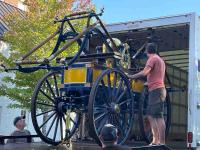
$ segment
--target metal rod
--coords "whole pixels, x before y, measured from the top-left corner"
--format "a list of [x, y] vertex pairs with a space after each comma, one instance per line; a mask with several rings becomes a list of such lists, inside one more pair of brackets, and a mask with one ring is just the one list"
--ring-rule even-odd
[[141, 47], [141, 48], [137, 50], [136, 54], [131, 58], [134, 59], [135, 59], [145, 47], [147, 43], [146, 41]]
[[70, 40], [59, 50], [53, 54], [48, 58], [48, 61], [51, 61], [52, 60], [61, 53], [75, 42], [81, 38], [82, 36], [88, 32], [93, 28], [100, 22], [99, 21], [95, 22], [95, 23], [91, 25], [83, 31], [77, 35], [74, 39]]
[[38, 49], [45, 44], [50, 40], [53, 38], [60, 32], [58, 28], [58, 30], [56, 32], [51, 35], [46, 39], [40, 43], [40, 44], [36, 46], [26, 54], [24, 56], [23, 55], [21, 60], [24, 60], [25, 59]]
[[82, 16], [75, 17], [69, 18], [67, 18], [57, 21], [58, 22], [68, 21], [73, 20], [82, 19], [87, 18], [91, 15], [84, 15]]
[[98, 16], [96, 16], [96, 17], [100, 24], [105, 33], [108, 37], [110, 40], [112, 44], [114, 52], [115, 51], [119, 51], [114, 41], [109, 33], [102, 22]]
[[92, 12], [93, 11], [82, 11], [80, 12], [76, 12], [68, 15], [65, 17], [73, 17], [74, 16], [88, 14]]
[[96, 22], [95, 23], [91, 25], [82, 32], [78, 34], [75, 38], [68, 41], [61, 49], [57, 51], [48, 58], [47, 58], [40, 60], [21, 60], [14, 62], [19, 65], [28, 64], [47, 64], [57, 56], [70, 46], [75, 42], [78, 40], [86, 33], [96, 26], [99, 22], [98, 21]]

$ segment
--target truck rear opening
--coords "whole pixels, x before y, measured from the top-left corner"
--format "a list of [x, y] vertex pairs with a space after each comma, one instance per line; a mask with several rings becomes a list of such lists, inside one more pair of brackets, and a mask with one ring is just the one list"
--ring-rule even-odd
[[[112, 37], [120, 39], [124, 44], [129, 38], [129, 42], [131, 49], [130, 54], [142, 46], [149, 36], [153, 34], [158, 37], [158, 50], [160, 55], [165, 61], [167, 67], [166, 71], [169, 79], [170, 80], [166, 79], [166, 87], [171, 87], [172, 90], [169, 92], [171, 104], [171, 120], [170, 118], [171, 124], [167, 138], [167, 145], [173, 148], [180, 149], [194, 148], [198, 148], [200, 139], [200, 119], [198, 119], [200, 115], [199, 107], [200, 101], [200, 75], [198, 71], [198, 60], [200, 60], [200, 18], [194, 13], [187, 14], [176, 16], [164, 17], [160, 18], [136, 21], [123, 23], [111, 24], [106, 26]], [[136, 145], [142, 141], [139, 131], [137, 129], [133, 132], [134, 138], [130, 141], [134, 141]], [[102, 46], [97, 36], [90, 41], [90, 47], [94, 49], [98, 46]], [[134, 63], [143, 63], [144, 66], [146, 60], [141, 59], [140, 62], [131, 62]], [[144, 143], [141, 145], [145, 145]]]

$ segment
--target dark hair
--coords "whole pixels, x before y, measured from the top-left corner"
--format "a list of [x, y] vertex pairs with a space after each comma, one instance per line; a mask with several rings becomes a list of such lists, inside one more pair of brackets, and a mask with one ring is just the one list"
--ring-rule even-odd
[[115, 126], [110, 124], [106, 124], [102, 129], [100, 135], [102, 138], [103, 142], [112, 142], [116, 140], [117, 140], [117, 132], [118, 132], [116, 127]]
[[154, 43], [147, 43], [146, 48], [147, 53], [152, 54], [158, 53], [157, 52], [157, 45]]
[[16, 126], [17, 122], [22, 119], [24, 118], [21, 116], [17, 116], [13, 121], [14, 126]]

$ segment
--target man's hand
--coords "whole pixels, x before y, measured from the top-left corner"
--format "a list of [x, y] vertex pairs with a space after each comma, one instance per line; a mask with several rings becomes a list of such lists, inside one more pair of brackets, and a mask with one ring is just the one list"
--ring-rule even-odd
[[133, 79], [135, 79], [135, 76], [133, 75], [127, 74], [128, 78]]

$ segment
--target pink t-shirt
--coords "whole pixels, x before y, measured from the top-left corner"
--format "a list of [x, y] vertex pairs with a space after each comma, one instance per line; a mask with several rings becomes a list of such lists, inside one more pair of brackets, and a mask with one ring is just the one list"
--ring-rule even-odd
[[147, 76], [147, 80], [149, 91], [151, 91], [155, 89], [165, 87], [164, 83], [165, 71], [165, 64], [162, 58], [161, 58], [156, 54], [152, 56], [147, 60], [146, 66], [151, 67], [151, 71], [150, 72]]

